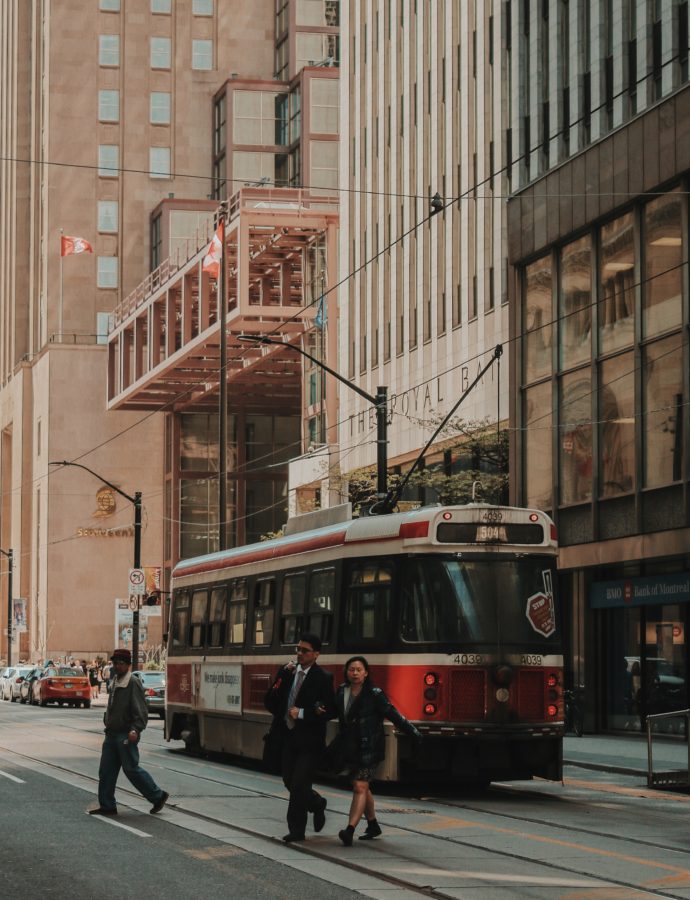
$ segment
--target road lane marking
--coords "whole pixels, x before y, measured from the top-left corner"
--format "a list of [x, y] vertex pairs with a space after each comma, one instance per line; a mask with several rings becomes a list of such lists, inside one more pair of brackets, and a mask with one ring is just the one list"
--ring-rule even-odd
[[26, 782], [19, 778], [1, 770], [0, 771], [0, 775], [10, 780], [20, 784], [25, 784]]
[[92, 818], [128, 831], [140, 837], [146, 838], [151, 837], [151, 835], [140, 830], [124, 824], [118, 821], [114, 821], [114, 817], [104, 816], [93, 816]]
[[398, 867], [395, 873], [426, 876], [459, 877], [465, 879], [474, 879], [493, 883], [497, 882], [559, 887], [583, 887], [592, 888], [599, 885], [604, 886], [609, 884], [608, 880], [593, 876], [585, 876], [579, 879], [562, 877], [508, 874], [463, 870], [455, 870], [435, 869], [423, 867], [416, 868]]

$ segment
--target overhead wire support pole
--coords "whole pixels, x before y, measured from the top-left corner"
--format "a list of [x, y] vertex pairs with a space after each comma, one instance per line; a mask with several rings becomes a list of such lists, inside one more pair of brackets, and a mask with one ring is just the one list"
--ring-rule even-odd
[[[48, 465], [80, 468], [86, 471], [134, 505], [134, 548], [133, 569], [141, 569], [141, 542], [142, 520], [142, 491], [137, 491], [131, 496], [87, 466], [80, 463], [65, 460], [61, 461], [51, 461]], [[136, 671], [138, 667], [139, 647], [139, 623], [140, 619], [139, 596], [133, 611], [132, 630], [132, 670]]]
[[387, 481], [387, 439], [388, 417], [388, 403], [387, 386], [378, 386], [376, 397], [370, 394], [297, 345], [283, 341], [261, 336], [249, 335], [240, 335], [237, 340], [258, 344], [271, 345], [295, 351], [310, 360], [340, 382], [358, 394], [370, 403], [376, 409], [377, 429], [377, 503], [384, 502], [388, 494]]
[[12, 648], [13, 632], [12, 625], [13, 603], [13, 549], [11, 548], [7, 551], [0, 549], [0, 553], [8, 559], [8, 589], [7, 612], [7, 634], [8, 642], [7, 663], [8, 667], [12, 665]]
[[489, 361], [479, 372], [475, 378], [448, 413], [429, 439], [401, 483], [388, 493], [382, 502], [384, 506], [380, 513], [388, 513], [395, 506], [410, 478], [416, 470], [428, 449], [464, 400], [479, 382], [492, 365], [503, 355], [503, 349], [501, 344], [497, 344]]

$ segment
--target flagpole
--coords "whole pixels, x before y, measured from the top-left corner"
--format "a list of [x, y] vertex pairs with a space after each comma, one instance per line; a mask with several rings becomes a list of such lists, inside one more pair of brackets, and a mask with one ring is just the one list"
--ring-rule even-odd
[[59, 341], [62, 342], [63, 320], [63, 251], [62, 243], [63, 229], [60, 227], [60, 283], [59, 306], [59, 320], [58, 325]]

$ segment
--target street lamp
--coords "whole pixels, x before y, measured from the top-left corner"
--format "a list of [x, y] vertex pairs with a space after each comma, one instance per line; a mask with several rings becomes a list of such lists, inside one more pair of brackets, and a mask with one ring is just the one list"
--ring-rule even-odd
[[13, 583], [13, 549], [11, 548], [7, 551], [0, 549], [0, 553], [8, 559], [8, 589], [7, 612], [7, 630], [8, 644], [7, 665], [12, 666], [12, 616], [13, 612], [12, 605]]
[[[141, 569], [141, 535], [142, 513], [142, 491], [135, 491], [134, 498], [88, 467], [79, 463], [64, 460], [60, 461], [49, 462], [49, 465], [77, 467], [85, 470], [134, 505], [135, 518], [134, 523], [134, 552], [133, 569]], [[137, 595], [137, 601], [133, 613], [132, 662], [132, 671], [136, 671], [138, 667], [139, 643], [139, 600]]]
[[372, 404], [376, 410], [377, 430], [377, 501], [384, 501], [388, 494], [387, 481], [387, 444], [388, 406], [387, 387], [378, 385], [376, 397], [370, 394], [348, 380], [327, 365], [296, 345], [262, 336], [246, 335], [240, 335], [237, 340], [260, 344], [275, 345], [285, 349], [291, 349], [304, 356]]

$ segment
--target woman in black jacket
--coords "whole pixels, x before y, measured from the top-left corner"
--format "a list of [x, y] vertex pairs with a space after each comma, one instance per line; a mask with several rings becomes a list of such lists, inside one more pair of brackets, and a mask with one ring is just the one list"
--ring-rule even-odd
[[367, 820], [367, 828], [359, 840], [371, 840], [381, 834], [381, 829], [376, 819], [374, 800], [370, 786], [379, 764], [385, 757], [385, 737], [383, 723], [387, 717], [398, 729], [421, 741], [421, 734], [392, 704], [381, 689], [373, 686], [369, 677], [369, 664], [363, 656], [355, 656], [347, 661], [344, 668], [345, 682], [339, 687], [336, 697], [340, 729], [340, 742], [344, 749], [343, 754], [352, 779], [353, 795], [347, 828], [339, 831], [339, 838], [345, 846], [352, 846], [355, 829], [364, 813]]

